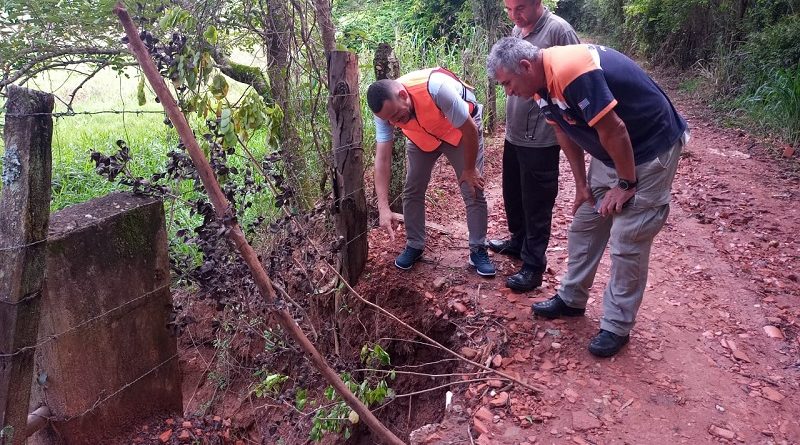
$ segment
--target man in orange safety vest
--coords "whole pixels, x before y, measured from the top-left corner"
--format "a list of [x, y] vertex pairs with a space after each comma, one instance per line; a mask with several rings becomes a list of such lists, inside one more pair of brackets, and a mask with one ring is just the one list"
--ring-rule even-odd
[[496, 271], [485, 247], [488, 214], [487, 205], [483, 192], [483, 141], [481, 129], [482, 106], [478, 103], [471, 88], [458, 79], [456, 75], [446, 69], [438, 67], [411, 72], [395, 80], [385, 79], [371, 84], [367, 92], [368, 105], [375, 115], [376, 136], [375, 176], [374, 181], [381, 224], [393, 240], [395, 219], [389, 207], [388, 196], [393, 140], [393, 127], [399, 127], [406, 137], [407, 173], [403, 194], [403, 212], [407, 240], [406, 249], [395, 259], [395, 265], [401, 269], [408, 270], [421, 258], [425, 244], [425, 195], [435, 163], [443, 155], [447, 157], [455, 172], [466, 207], [470, 251], [468, 262], [482, 276], [493, 277]]

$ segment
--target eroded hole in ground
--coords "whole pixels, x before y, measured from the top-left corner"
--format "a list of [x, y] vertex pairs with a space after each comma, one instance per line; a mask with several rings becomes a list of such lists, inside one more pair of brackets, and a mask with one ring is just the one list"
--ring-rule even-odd
[[[391, 359], [391, 366], [385, 368], [397, 370], [395, 379], [387, 382], [397, 395], [393, 401], [374, 411], [377, 417], [401, 439], [406, 440], [411, 432], [424, 425], [441, 421], [444, 416], [446, 387], [435, 390], [427, 390], [446, 384], [456, 378], [451, 376], [431, 377], [455, 372], [459, 363], [440, 348], [430, 345], [407, 328], [359, 302], [355, 304], [341, 332], [346, 333], [347, 350], [342, 349], [342, 356], [350, 360], [359, 360], [362, 345], [369, 343], [378, 343], [388, 352]], [[435, 316], [423, 294], [417, 290], [406, 286], [393, 286], [389, 283], [379, 283], [363, 295], [394, 314], [403, 321], [449, 349], [458, 349], [456, 326], [449, 321]], [[363, 445], [378, 443], [368, 428], [360, 424], [346, 444]]]

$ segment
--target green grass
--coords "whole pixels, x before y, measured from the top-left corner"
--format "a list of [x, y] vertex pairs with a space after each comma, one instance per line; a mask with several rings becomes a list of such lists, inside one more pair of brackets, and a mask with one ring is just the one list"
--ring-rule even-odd
[[698, 76], [696, 77], [692, 77], [685, 80], [680, 83], [678, 87], [681, 91], [688, 93], [692, 93], [696, 92], [703, 82], [703, 78]]
[[[137, 95], [138, 74], [132, 69], [126, 72], [130, 77], [119, 76], [111, 70], [105, 70], [89, 81], [78, 93], [72, 107], [78, 113], [112, 111], [132, 114], [82, 114], [58, 117], [54, 121], [52, 148], [52, 189], [51, 212], [116, 191], [130, 191], [129, 187], [110, 182], [96, 173], [89, 154], [94, 150], [109, 154], [117, 152], [116, 140], [125, 140], [131, 151], [130, 171], [135, 175], [149, 178], [152, 174], [163, 170], [167, 160], [167, 153], [178, 145], [178, 137], [175, 130], [165, 125], [161, 105], [155, 102], [150, 91], [146, 91], [147, 101], [144, 106], [138, 106]], [[166, 216], [171, 243], [177, 253], [197, 258], [195, 249], [178, 240], [174, 233], [180, 228], [194, 227], [203, 220], [196, 215], [191, 215], [190, 207], [184, 203], [199, 196], [189, 180], [170, 184], [180, 199], [165, 199]], [[69, 101], [69, 95], [83, 78], [65, 71], [54, 71], [31, 82], [26, 87], [53, 93], [62, 100], [56, 99], [55, 113], [67, 112], [67, 108], [62, 101]], [[263, 193], [254, 200], [254, 206], [247, 210], [242, 222], [246, 224], [263, 214], [268, 220], [276, 213], [270, 193]], [[249, 144], [254, 157], [259, 158], [267, 152], [263, 135], [255, 134]], [[251, 161], [240, 156], [233, 156], [228, 163], [241, 169], [251, 165]], [[242, 85], [232, 85], [230, 97], [235, 100], [244, 89]], [[152, 114], [134, 114], [138, 111], [156, 111]], [[4, 153], [4, 144], [0, 140], [0, 154]], [[255, 179], [263, 181], [259, 173]]]
[[783, 139], [793, 144], [800, 142], [800, 64], [792, 68], [771, 70], [767, 73], [766, 80], [755, 92], [745, 97], [743, 104], [751, 118], [762, 127], [778, 135]]
[[[62, 116], [54, 120], [52, 148], [53, 172], [53, 182], [51, 210], [55, 211], [123, 188], [102, 178], [94, 172], [94, 166], [89, 156], [94, 149], [108, 154], [116, 150], [115, 142], [119, 139], [127, 140], [133, 156], [131, 169], [142, 174], [155, 172], [163, 162], [169, 147], [176, 145], [177, 135], [163, 124], [162, 114], [112, 114], [80, 115]], [[117, 76], [112, 70], [105, 70], [92, 79], [78, 92], [72, 106], [76, 112], [131, 111], [158, 111], [162, 108], [151, 100], [143, 107], [138, 106], [136, 99], [137, 79]], [[67, 108], [62, 101], [69, 101], [69, 93], [83, 80], [80, 76], [64, 71], [53, 71], [25, 85], [30, 88], [50, 92], [57, 96], [55, 113], [67, 112]]]

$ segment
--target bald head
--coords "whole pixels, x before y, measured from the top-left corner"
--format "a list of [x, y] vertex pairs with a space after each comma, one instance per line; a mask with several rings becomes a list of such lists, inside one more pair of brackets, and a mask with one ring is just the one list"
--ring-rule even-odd
[[382, 79], [373, 83], [368, 87], [367, 94], [367, 102], [370, 109], [375, 113], [380, 113], [383, 108], [385, 100], [393, 101], [397, 98], [399, 91], [403, 89], [403, 85], [395, 80], [389, 79]]

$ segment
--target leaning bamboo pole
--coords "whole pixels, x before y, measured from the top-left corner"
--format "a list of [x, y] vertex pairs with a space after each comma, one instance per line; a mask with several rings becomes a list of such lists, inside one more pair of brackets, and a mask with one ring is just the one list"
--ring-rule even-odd
[[218, 218], [224, 221], [229, 230], [228, 235], [237, 248], [250, 270], [262, 296], [274, 307], [274, 311], [281, 326], [303, 349], [309, 356], [310, 361], [379, 439], [388, 444], [401, 445], [405, 444], [374, 416], [369, 410], [348, 388], [333, 370], [298, 326], [286, 308], [274, 305], [277, 299], [271, 282], [255, 251], [247, 241], [242, 230], [234, 218], [230, 218], [231, 208], [208, 162], [198, 144], [186, 119], [157, 69], [139, 36], [136, 28], [122, 2], [118, 2], [113, 11], [119, 18], [129, 40], [129, 48], [136, 58], [155, 93], [186, 148], [197, 170]]

